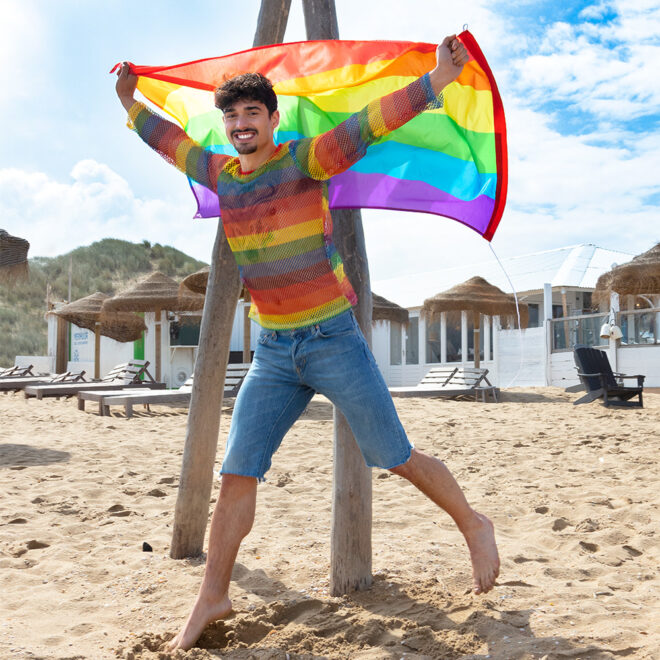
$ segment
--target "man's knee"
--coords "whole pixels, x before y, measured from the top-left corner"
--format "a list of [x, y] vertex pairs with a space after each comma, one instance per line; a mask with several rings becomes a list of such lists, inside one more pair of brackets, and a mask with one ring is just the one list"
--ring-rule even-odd
[[232, 474], [223, 474], [221, 479], [220, 498], [227, 497], [234, 499], [241, 498], [256, 491], [257, 485], [257, 478]]
[[414, 465], [416, 454], [416, 450], [413, 448], [409, 457], [407, 461], [393, 468], [390, 468], [390, 472], [397, 475], [408, 479], [412, 473], [413, 468], [414, 470]]

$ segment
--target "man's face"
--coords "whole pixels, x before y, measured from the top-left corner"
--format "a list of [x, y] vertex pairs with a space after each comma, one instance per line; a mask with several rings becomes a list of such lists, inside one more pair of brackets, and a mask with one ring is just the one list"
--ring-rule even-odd
[[251, 154], [273, 144], [273, 133], [279, 122], [279, 110], [269, 116], [267, 107], [259, 101], [245, 100], [240, 100], [224, 110], [223, 115], [226, 135], [239, 154]]

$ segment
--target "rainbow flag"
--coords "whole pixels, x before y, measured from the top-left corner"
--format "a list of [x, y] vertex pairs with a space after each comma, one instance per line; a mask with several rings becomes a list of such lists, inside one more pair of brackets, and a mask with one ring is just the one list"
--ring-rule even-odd
[[[433, 213], [460, 221], [491, 241], [505, 206], [507, 183], [506, 127], [502, 104], [493, 75], [474, 37], [466, 30], [458, 36], [471, 56], [460, 76], [443, 90], [443, 108], [427, 110], [367, 149], [367, 155], [347, 171], [329, 180], [329, 199], [331, 208], [380, 208]], [[139, 76], [138, 89], [147, 99], [173, 117], [193, 139], [212, 151], [236, 155], [225, 135], [221, 112], [213, 106], [213, 91], [227, 79], [244, 72], [260, 72], [272, 81], [279, 103], [281, 122], [274, 139], [279, 142], [313, 136], [332, 128], [373, 100], [404, 86], [434, 68], [436, 44], [383, 41], [336, 41], [293, 42], [256, 48], [221, 57], [162, 67], [131, 65], [131, 71]], [[198, 203], [197, 217], [218, 217], [220, 212], [217, 195], [197, 183], [190, 182]]]

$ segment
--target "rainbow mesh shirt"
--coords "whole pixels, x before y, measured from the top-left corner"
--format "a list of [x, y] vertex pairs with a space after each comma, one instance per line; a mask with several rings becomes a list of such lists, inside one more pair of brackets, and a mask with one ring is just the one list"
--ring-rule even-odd
[[436, 97], [427, 74], [401, 89], [370, 103], [331, 130], [315, 137], [289, 141], [279, 145], [271, 158], [255, 170], [243, 174], [238, 158], [212, 152], [203, 148], [176, 125], [160, 117], [138, 101], [129, 110], [129, 124], [145, 142], [193, 180], [218, 193], [222, 221], [229, 244], [236, 259], [242, 280], [253, 298], [250, 316], [264, 328], [282, 330], [312, 325], [331, 318], [349, 309], [357, 300], [332, 239], [332, 222], [328, 202], [327, 180], [350, 167], [364, 155], [368, 146], [430, 107], [441, 107], [442, 101]]

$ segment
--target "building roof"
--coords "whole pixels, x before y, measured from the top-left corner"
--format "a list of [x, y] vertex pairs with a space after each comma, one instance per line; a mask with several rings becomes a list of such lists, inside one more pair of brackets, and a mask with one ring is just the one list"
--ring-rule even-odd
[[558, 287], [593, 289], [599, 276], [611, 269], [613, 265], [629, 262], [634, 255], [618, 251], [604, 249], [591, 244], [580, 244], [501, 260], [502, 267], [496, 259], [480, 263], [374, 281], [372, 286], [387, 298], [406, 308], [421, 307], [425, 299], [478, 275], [506, 292], [521, 294], [542, 290], [545, 283]]

